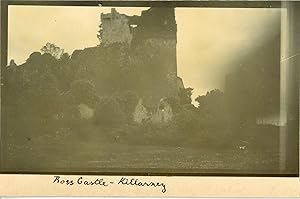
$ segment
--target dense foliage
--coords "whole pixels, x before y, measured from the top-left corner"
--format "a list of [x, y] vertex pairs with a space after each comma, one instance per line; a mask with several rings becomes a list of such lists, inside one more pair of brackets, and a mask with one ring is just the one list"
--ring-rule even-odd
[[[245, 121], [249, 118], [240, 117], [237, 123], [233, 116], [240, 114], [232, 108], [232, 101], [221, 91], [217, 89], [209, 91], [204, 95], [199, 96], [194, 100], [198, 103], [197, 107], [192, 104], [192, 96], [193, 88], [179, 88], [177, 96], [166, 96], [165, 102], [172, 107], [173, 120], [164, 124], [153, 124], [150, 120], [146, 120], [141, 124], [136, 124], [133, 120], [133, 114], [140, 98], [137, 93], [145, 93], [147, 89], [152, 90], [154, 85], [145, 85], [145, 73], [156, 74], [160, 68], [148, 68], [143, 64], [148, 58], [133, 60], [126, 52], [129, 48], [123, 45], [115, 44], [108, 46], [102, 46], [73, 51], [71, 57], [60, 48], [53, 44], [47, 43], [41, 50], [43, 54], [36, 52], [32, 53], [24, 64], [17, 66], [13, 60], [4, 72], [4, 77], [6, 100], [7, 127], [13, 134], [17, 134], [20, 141], [46, 134], [52, 135], [68, 131], [75, 135], [77, 134], [87, 136], [92, 133], [101, 133], [107, 138], [122, 137], [124, 142], [133, 142], [138, 143], [178, 145], [186, 144], [192, 146], [206, 143], [212, 144], [229, 143], [230, 135], [234, 130], [228, 128], [235, 122], [234, 126], [239, 128], [241, 118]], [[150, 115], [156, 113], [158, 106], [148, 110]]]

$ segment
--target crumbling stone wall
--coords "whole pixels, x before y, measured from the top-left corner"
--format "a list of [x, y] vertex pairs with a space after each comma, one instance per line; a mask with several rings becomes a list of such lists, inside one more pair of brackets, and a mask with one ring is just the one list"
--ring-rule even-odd
[[173, 118], [174, 114], [170, 104], [163, 98], [164, 99], [161, 99], [158, 105], [155, 110], [152, 111], [148, 110], [143, 106], [142, 101], [143, 100], [139, 100], [138, 104], [137, 104], [133, 113], [133, 121], [139, 123], [149, 123], [149, 122], [153, 124], [161, 124], [170, 122]]
[[121, 14], [116, 11], [116, 9], [112, 8], [110, 13], [105, 14], [101, 13], [101, 20], [102, 24], [100, 25], [100, 29], [98, 37], [103, 45], [108, 45], [114, 43], [123, 43], [130, 44], [133, 36], [128, 22], [129, 20], [127, 15]]

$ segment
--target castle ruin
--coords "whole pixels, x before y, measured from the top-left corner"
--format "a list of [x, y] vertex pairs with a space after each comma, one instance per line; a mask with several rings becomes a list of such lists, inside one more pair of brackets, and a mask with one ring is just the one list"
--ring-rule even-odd
[[141, 16], [129, 16], [119, 13], [113, 8], [111, 9], [111, 13], [101, 14], [101, 23], [98, 37], [100, 41], [100, 46], [108, 46], [118, 44], [124, 47], [126, 55], [123, 62], [127, 62], [128, 68], [134, 68], [139, 70], [140, 81], [137, 81], [137, 87], [132, 89], [136, 91], [142, 99], [144, 104], [148, 106], [157, 106], [162, 98], [170, 96], [176, 96], [178, 92], [179, 87], [182, 88], [182, 82], [181, 78], [177, 77], [177, 60], [176, 55], [177, 33], [177, 25], [175, 19], [175, 13], [174, 8], [155, 8], [157, 7], [142, 11]]

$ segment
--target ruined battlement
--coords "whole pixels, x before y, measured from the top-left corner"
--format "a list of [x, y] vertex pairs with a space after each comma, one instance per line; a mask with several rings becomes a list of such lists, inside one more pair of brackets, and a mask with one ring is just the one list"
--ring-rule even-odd
[[171, 40], [176, 40], [177, 26], [175, 18], [175, 13], [174, 8], [151, 8], [147, 10], [142, 11], [141, 16], [133, 15], [135, 16], [128, 16], [124, 14], [119, 13], [115, 8], [112, 8], [110, 13], [105, 14], [101, 13], [101, 22], [100, 29], [98, 37], [100, 41], [103, 45], [108, 45], [114, 43], [120, 43], [131, 44], [132, 41], [136, 42], [147, 39], [152, 38]]
[[116, 11], [116, 9], [112, 8], [110, 13], [105, 14], [101, 13], [101, 22], [100, 29], [98, 37], [100, 41], [100, 43], [104, 45], [108, 45], [114, 43], [121, 43], [130, 44], [132, 40], [133, 36], [131, 29], [129, 25], [129, 19], [127, 15], [121, 14]]

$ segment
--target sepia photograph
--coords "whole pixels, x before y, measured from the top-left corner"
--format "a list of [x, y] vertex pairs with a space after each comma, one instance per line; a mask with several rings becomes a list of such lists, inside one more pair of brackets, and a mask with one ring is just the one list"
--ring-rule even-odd
[[287, 67], [287, 59], [299, 58], [298, 54], [289, 54], [288, 48], [294, 43], [288, 40], [287, 10], [280, 7], [268, 8], [217, 7], [147, 6], [137, 7], [115, 6], [18, 5], [8, 5], [7, 16], [7, 64], [1, 68], [1, 173], [50, 174], [55, 173], [70, 174], [190, 175], [245, 176], [299, 176], [299, 92], [297, 63], [292, 67]]

